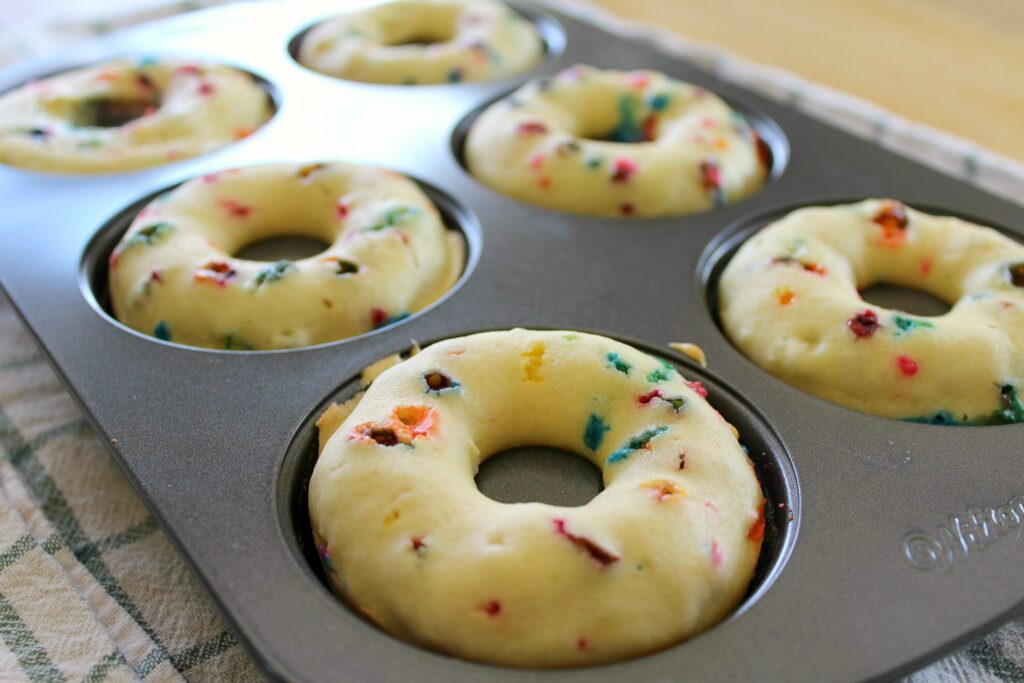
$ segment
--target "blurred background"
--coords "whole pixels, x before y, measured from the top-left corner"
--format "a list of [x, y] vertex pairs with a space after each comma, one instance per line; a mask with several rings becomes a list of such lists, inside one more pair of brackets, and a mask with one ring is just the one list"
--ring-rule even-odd
[[[837, 89], [868, 99], [901, 115], [983, 144], [993, 151], [1024, 161], [1024, 0], [719, 0], [710, 3], [681, 0], [583, 0], [626, 18], [668, 28], [694, 40], [713, 43], [756, 62], [776, 66]], [[74, 41], [153, 18], [232, 0], [5, 0], [0, 27], [0, 66], [53, 50]], [[351, 0], [338, 0], [339, 7], [356, 4]]]

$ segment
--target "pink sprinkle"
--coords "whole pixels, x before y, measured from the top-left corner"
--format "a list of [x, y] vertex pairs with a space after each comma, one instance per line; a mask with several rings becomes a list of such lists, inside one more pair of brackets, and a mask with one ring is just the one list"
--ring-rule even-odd
[[338, 220], [343, 220], [347, 218], [349, 214], [350, 208], [345, 202], [339, 201], [336, 205], [335, 209], [335, 213]]
[[905, 355], [900, 354], [896, 358], [896, 363], [901, 373], [905, 376], [910, 377], [916, 375], [919, 369], [918, 364], [912, 359]]
[[661, 394], [660, 390], [654, 389], [647, 393], [639, 396], [637, 400], [638, 404], [643, 405], [647, 405], [656, 398], [660, 398]]
[[613, 183], [626, 183], [634, 176], [638, 168], [636, 162], [628, 158], [617, 158], [612, 163], [613, 173], [611, 179]]
[[713, 160], [707, 159], [701, 161], [699, 169], [703, 187], [708, 190], [715, 190], [721, 187], [721, 172], [719, 166]]
[[199, 68], [194, 65], [183, 65], [175, 70], [175, 74], [186, 75], [194, 75], [199, 73]]
[[721, 567], [724, 562], [724, 554], [717, 541], [713, 541], [711, 549], [711, 558], [713, 567], [717, 568]]
[[690, 388], [702, 398], [706, 399], [708, 396], [708, 392], [707, 390], [700, 381], [688, 381], [687, 384]]
[[640, 89], [647, 87], [650, 81], [650, 75], [644, 72], [634, 72], [627, 75], [627, 84], [632, 87]]
[[229, 214], [230, 216], [243, 219], [249, 216], [253, 211], [252, 207], [240, 203], [231, 199], [221, 199], [219, 203]]
[[491, 600], [482, 608], [490, 618], [495, 618], [501, 614], [502, 606], [500, 602], [496, 600]]
[[198, 89], [199, 93], [205, 96], [209, 96], [213, 94], [216, 88], [212, 83], [204, 82], [200, 84]]
[[538, 152], [532, 155], [529, 159], [529, 165], [532, 170], [539, 171], [543, 167], [544, 161], [544, 155]]
[[704, 117], [701, 121], [701, 125], [706, 128], [714, 128], [718, 126], [718, 121], [712, 117]]
[[372, 308], [371, 311], [371, 321], [375, 326], [379, 326], [383, 324], [387, 319], [387, 312], [380, 308]]
[[577, 80], [583, 76], [583, 68], [579, 65], [575, 65], [565, 69], [558, 74], [558, 78], [566, 80]]
[[119, 255], [117, 251], [112, 251], [108, 258], [108, 267], [112, 268], [116, 267], [119, 259]]
[[539, 135], [547, 133], [548, 129], [546, 125], [539, 121], [529, 121], [518, 124], [517, 133], [521, 135]]
[[201, 177], [202, 182], [208, 184], [219, 182], [220, 179], [218, 173], [211, 173], [205, 174]]

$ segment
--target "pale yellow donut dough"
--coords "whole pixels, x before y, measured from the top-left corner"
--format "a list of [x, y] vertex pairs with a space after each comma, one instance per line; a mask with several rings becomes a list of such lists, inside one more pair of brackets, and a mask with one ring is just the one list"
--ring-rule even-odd
[[298, 61], [311, 69], [338, 78], [372, 83], [413, 85], [492, 80], [527, 70], [539, 63], [545, 47], [534, 25], [509, 7], [495, 0], [395, 0], [339, 16], [315, 26], [300, 43]]
[[748, 196], [763, 184], [768, 170], [767, 148], [744, 118], [707, 90], [649, 71], [604, 71], [577, 64], [551, 79], [537, 79], [486, 109], [470, 128], [465, 147], [465, 160], [472, 174], [495, 190], [529, 203], [569, 212], [602, 216], [661, 216], [697, 212]]
[[[1024, 409], [1019, 391], [1024, 382], [1024, 246], [995, 231], [953, 218], [927, 215], [890, 200], [869, 200], [853, 205], [808, 208], [793, 212], [750, 238], [725, 268], [718, 287], [721, 322], [731, 341], [754, 362], [793, 386], [840, 405], [883, 416], [942, 424], [987, 424], [1024, 421]], [[910, 315], [865, 303], [857, 291], [881, 282], [924, 290], [953, 304], [949, 313], [934, 318]]]
[[[110, 257], [110, 291], [115, 316], [130, 327], [159, 338], [193, 346], [227, 349], [271, 349], [306, 346], [361, 334], [414, 313], [441, 297], [457, 279], [463, 262], [462, 242], [446, 230], [435, 207], [412, 180], [390, 171], [335, 162], [327, 164], [278, 164], [231, 170], [194, 179], [154, 200], [139, 214]], [[243, 260], [231, 256], [245, 246], [259, 240], [291, 234], [319, 238], [331, 246], [312, 258], [274, 263]]]
[[274, 114], [268, 94], [249, 74], [225, 66], [176, 61], [119, 60], [70, 71], [23, 86], [0, 97], [0, 163], [37, 170], [63, 172], [98, 172], [126, 170], [156, 165], [205, 153], [244, 137], [266, 122]]
[[[764, 533], [763, 496], [750, 462], [725, 421], [700, 395], [704, 388], [686, 381], [671, 365], [618, 342], [588, 333], [515, 329], [441, 341], [379, 375], [326, 446], [315, 467], [309, 488], [309, 509], [317, 546], [333, 587], [379, 626], [398, 637], [464, 658], [512, 666], [567, 666], [612, 661], [665, 647], [713, 626], [737, 606], [751, 580]], [[473, 478], [482, 460], [505, 449], [540, 443], [578, 453], [603, 469], [605, 489], [584, 507], [561, 507], [538, 503], [502, 504], [482, 495]]]

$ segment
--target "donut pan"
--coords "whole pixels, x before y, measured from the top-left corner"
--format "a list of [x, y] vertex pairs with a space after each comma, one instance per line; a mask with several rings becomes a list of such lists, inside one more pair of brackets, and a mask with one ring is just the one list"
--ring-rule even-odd
[[[255, 661], [279, 680], [439, 681], [804, 680], [857, 681], [895, 678], [955, 649], [1014, 615], [1024, 600], [1024, 469], [1024, 426], [956, 428], [907, 423], [861, 414], [815, 399], [767, 375], [732, 348], [716, 324], [711, 293], [722, 265], [744, 236], [791, 207], [888, 196], [931, 211], [961, 215], [1024, 239], [1024, 209], [822, 124], [795, 110], [716, 79], [710, 72], [651, 47], [538, 5], [515, 4], [545, 31], [549, 58], [533, 72], [494, 83], [412, 87], [362, 85], [326, 78], [298, 66], [288, 52], [303, 29], [338, 10], [329, 3], [269, 1], [194, 12], [91, 42], [56, 56], [22, 63], [0, 73], [0, 88], [113, 56], [189, 57], [230, 62], [267, 80], [279, 104], [275, 119], [247, 139], [216, 153], [144, 171], [84, 177], [0, 169], [0, 281], [62, 380]], [[448, 336], [516, 326], [578, 329], [613, 336], [663, 356], [709, 387], [712, 401], [740, 430], [770, 499], [769, 531], [754, 586], [738, 613], [703, 635], [664, 650], [615, 664], [564, 670], [511, 669], [466, 662], [394, 640], [332, 597], [310, 559], [303, 496], [314, 453], [312, 421], [330, 398], [351, 392], [361, 368], [383, 356]], [[145, 197], [196, 175], [245, 164], [332, 159], [388, 166], [424, 182], [451, 226], [463, 230], [469, 245], [466, 273], [451, 294], [428, 310], [371, 334], [323, 346], [280, 352], [203, 351], [167, 343], [129, 331], [104, 312], [105, 256]], [[653, 68], [712, 89], [749, 116], [774, 153], [773, 179], [753, 198], [703, 214], [663, 219], [598, 219], [552, 212], [507, 199], [476, 182], [459, 164], [460, 137], [472, 112], [530, 77], [554, 72], [578, 62], [620, 69]], [[485, 463], [477, 483], [496, 499], [579, 503], [600, 488], [594, 472], [574, 458], [529, 449]], [[666, 346], [673, 341], [695, 342], [706, 350], [711, 366], [704, 371]], [[911, 296], [890, 291], [889, 305], [912, 307]]]

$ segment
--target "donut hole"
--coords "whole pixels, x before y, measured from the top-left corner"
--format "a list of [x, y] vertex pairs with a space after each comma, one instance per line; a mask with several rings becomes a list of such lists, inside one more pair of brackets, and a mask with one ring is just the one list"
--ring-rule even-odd
[[149, 98], [117, 98], [97, 97], [80, 101], [70, 112], [69, 120], [74, 126], [81, 127], [116, 128], [123, 126], [143, 117], [154, 113], [160, 106], [161, 102], [159, 96], [155, 95]]
[[942, 316], [949, 312], [951, 308], [950, 304], [942, 298], [924, 290], [897, 284], [885, 282], [874, 283], [860, 291], [861, 297], [867, 302], [886, 309], [897, 310], [917, 316], [928, 317]]
[[475, 479], [476, 484], [481, 493], [495, 501], [508, 504], [531, 502], [538, 502], [565, 507], [578, 507], [586, 504], [604, 489], [602, 471], [588, 460], [572, 452], [548, 446], [525, 446], [502, 451], [482, 461]]
[[[312, 257], [325, 251], [330, 247], [329, 243], [317, 237], [294, 235], [282, 235], [265, 238], [245, 245], [234, 252], [233, 256], [247, 260], [273, 262], [284, 260], [294, 261]], [[350, 261], [338, 260], [338, 275], [358, 272], [358, 265]]]

